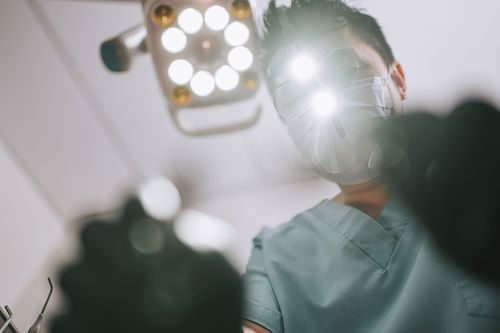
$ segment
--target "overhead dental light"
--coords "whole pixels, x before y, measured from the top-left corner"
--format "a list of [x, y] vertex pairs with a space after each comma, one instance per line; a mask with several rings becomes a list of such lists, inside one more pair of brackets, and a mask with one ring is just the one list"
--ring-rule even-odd
[[[161, 86], [168, 103], [168, 107], [177, 127], [188, 134], [196, 135], [221, 133], [250, 127], [256, 122], [260, 114], [260, 105], [256, 107], [253, 117], [242, 122], [195, 131], [190, 130], [181, 124], [178, 116], [180, 112], [195, 111], [201, 108], [222, 104], [234, 103], [251, 99], [256, 93], [261, 81], [258, 64], [254, 55], [257, 42], [251, 8], [248, 0], [205, 0], [201, 1], [175, 0], [142, 0], [144, 12], [145, 26], [138, 26], [126, 36], [122, 35], [114, 39], [114, 44], [110, 40], [103, 43], [101, 53], [106, 66], [113, 71], [125, 71], [129, 69], [132, 56], [150, 51]], [[124, 56], [129, 56], [128, 62], [120, 62]], [[116, 40], [122, 42], [118, 50]], [[135, 43], [129, 42], [135, 38]], [[102, 52], [103, 46], [107, 52]]]

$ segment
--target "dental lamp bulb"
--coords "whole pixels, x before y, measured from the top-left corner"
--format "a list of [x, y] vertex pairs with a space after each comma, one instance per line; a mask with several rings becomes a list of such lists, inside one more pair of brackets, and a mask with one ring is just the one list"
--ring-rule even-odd
[[228, 91], [232, 90], [237, 87], [240, 78], [238, 73], [228, 65], [224, 65], [216, 71], [215, 76], [215, 81], [218, 88], [224, 91]]
[[170, 53], [177, 53], [183, 50], [186, 46], [187, 42], [187, 38], [184, 32], [177, 28], [173, 27], [169, 28], [163, 32], [161, 39], [162, 46]]
[[238, 46], [229, 51], [227, 58], [229, 65], [238, 71], [245, 71], [250, 68], [253, 62], [254, 58], [252, 52], [247, 48], [242, 46]]
[[215, 87], [215, 80], [213, 76], [209, 72], [205, 71], [198, 71], [193, 77], [191, 81], [191, 88], [193, 92], [197, 95], [201, 97], [207, 96], [212, 93]]
[[178, 21], [179, 25], [185, 33], [192, 34], [197, 33], [201, 28], [203, 24], [203, 17], [201, 13], [197, 10], [193, 8], [186, 8], [179, 14]]
[[238, 22], [233, 22], [227, 26], [224, 32], [224, 36], [227, 43], [232, 46], [237, 46], [245, 44], [249, 40], [250, 32], [247, 26], [242, 23]]
[[171, 80], [178, 85], [182, 85], [187, 83], [191, 80], [194, 71], [193, 67], [190, 62], [184, 59], [177, 59], [171, 63], [168, 70], [168, 74]]
[[205, 19], [205, 23], [211, 30], [215, 31], [219, 31], [225, 28], [229, 21], [229, 14], [226, 9], [218, 5], [214, 5], [206, 10], [205, 15], [204, 13]]

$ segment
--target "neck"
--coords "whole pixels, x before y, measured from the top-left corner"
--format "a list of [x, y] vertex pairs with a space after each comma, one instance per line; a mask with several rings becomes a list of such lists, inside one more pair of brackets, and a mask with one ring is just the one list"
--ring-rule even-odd
[[375, 220], [378, 219], [386, 203], [387, 203], [390, 192], [390, 187], [379, 179], [376, 179], [369, 182], [357, 185], [348, 186], [339, 184], [341, 191], [336, 197], [332, 199], [333, 201], [351, 206], [360, 210]]

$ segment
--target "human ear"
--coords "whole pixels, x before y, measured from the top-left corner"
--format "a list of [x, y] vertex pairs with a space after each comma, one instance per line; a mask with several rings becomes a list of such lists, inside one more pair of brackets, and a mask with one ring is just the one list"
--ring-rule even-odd
[[391, 77], [396, 87], [402, 101], [406, 100], [406, 83], [405, 74], [402, 66], [399, 62], [395, 62], [392, 66], [392, 73]]

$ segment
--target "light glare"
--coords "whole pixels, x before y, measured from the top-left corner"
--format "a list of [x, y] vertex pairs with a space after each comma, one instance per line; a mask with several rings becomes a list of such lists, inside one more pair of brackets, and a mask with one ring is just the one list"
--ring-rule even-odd
[[318, 116], [322, 117], [330, 115], [336, 111], [337, 107], [337, 100], [333, 94], [329, 92], [324, 91], [317, 93], [314, 97], [312, 101], [312, 106], [314, 111]]
[[215, 85], [214, 78], [209, 72], [205, 71], [198, 71], [193, 77], [191, 81], [191, 88], [196, 95], [203, 97], [208, 95], [214, 91]]
[[199, 251], [219, 251], [224, 253], [230, 249], [235, 239], [235, 230], [233, 226], [226, 221], [195, 210], [188, 209], [181, 212], [177, 217], [174, 224], [174, 231], [177, 237], [185, 244]]
[[214, 5], [207, 9], [205, 13], [205, 21], [207, 25], [210, 29], [215, 31], [219, 31], [225, 28], [229, 21], [229, 13], [223, 7], [218, 5]]
[[224, 65], [216, 71], [215, 76], [215, 81], [218, 88], [224, 91], [229, 91], [233, 89], [238, 85], [239, 81], [239, 74], [228, 65]]
[[173, 53], [177, 53], [183, 50], [186, 46], [187, 42], [187, 38], [183, 31], [177, 28], [173, 27], [174, 28], [170, 28], [163, 32], [161, 39], [162, 45], [167, 51]]
[[306, 55], [301, 55], [293, 60], [292, 65], [292, 70], [293, 74], [297, 79], [302, 80], [306, 80], [311, 78], [315, 73], [316, 68], [315, 64], [313, 60], [310, 56]]
[[239, 22], [234, 22], [227, 26], [224, 32], [224, 36], [227, 43], [232, 46], [238, 46], [243, 44], [247, 42], [250, 36], [250, 32], [247, 26]]
[[253, 62], [253, 55], [251, 51], [246, 47], [238, 46], [229, 51], [228, 56], [228, 61], [231, 66], [235, 69], [239, 71], [244, 71], [250, 68]]
[[189, 34], [193, 34], [199, 31], [203, 24], [203, 17], [201, 13], [197, 10], [192, 8], [187, 8], [182, 11], [179, 15], [178, 21], [179, 25], [185, 32]]
[[150, 216], [158, 220], [168, 220], [173, 218], [180, 208], [181, 204], [181, 200], [180, 195], [175, 185], [168, 179], [161, 177], [153, 178], [141, 186], [139, 190], [139, 199], [144, 209]]
[[174, 61], [173, 61], [169, 67], [168, 72], [170, 79], [175, 83], [181, 85], [186, 84], [192, 78], [193, 74], [193, 67], [190, 62], [184, 59], [179, 59]]

